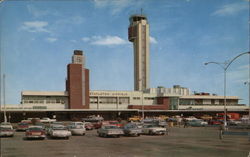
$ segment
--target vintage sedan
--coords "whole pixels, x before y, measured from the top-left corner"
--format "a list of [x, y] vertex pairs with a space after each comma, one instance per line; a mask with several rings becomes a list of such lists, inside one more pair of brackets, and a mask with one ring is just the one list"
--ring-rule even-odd
[[48, 135], [52, 138], [62, 138], [69, 139], [69, 138], [72, 134], [71, 135], [71, 131], [68, 130], [65, 126], [61, 125], [52, 125], [48, 130]]
[[125, 125], [123, 129], [125, 135], [130, 136], [140, 136], [142, 133], [142, 129], [137, 126], [137, 125], [133, 123], [129, 123]]
[[12, 126], [10, 125], [0, 125], [0, 137], [13, 137], [14, 136], [14, 132], [15, 132]]
[[206, 126], [209, 124], [207, 122], [200, 119], [193, 119], [195, 120], [191, 120], [187, 121], [187, 126], [192, 126], [197, 127]]
[[94, 125], [90, 122], [86, 122], [84, 123], [85, 125], [85, 129], [88, 130], [93, 130], [94, 129]]
[[167, 134], [167, 129], [157, 125], [151, 124], [147, 125], [144, 125], [142, 129], [142, 134], [155, 135], [163, 135]]
[[114, 125], [106, 125], [102, 126], [99, 130], [98, 128], [97, 132], [100, 137], [106, 137], [110, 136], [115, 137], [119, 137], [124, 134], [123, 130], [120, 128]]
[[85, 135], [85, 132], [86, 130], [84, 125], [69, 125], [68, 128], [70, 132], [71, 130], [71, 134], [74, 135], [83, 135], [81, 136]]
[[21, 122], [17, 124], [16, 132], [17, 131], [25, 131], [29, 128], [29, 124], [24, 122]]
[[45, 137], [45, 132], [43, 128], [40, 126], [31, 126], [26, 130], [25, 134], [25, 138], [28, 139], [43, 139], [41, 140], [45, 139], [46, 135]]

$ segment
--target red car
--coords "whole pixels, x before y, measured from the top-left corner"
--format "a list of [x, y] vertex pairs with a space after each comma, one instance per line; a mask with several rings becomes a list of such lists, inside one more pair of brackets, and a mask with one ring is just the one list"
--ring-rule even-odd
[[29, 128], [29, 124], [27, 123], [21, 122], [17, 124], [17, 129], [15, 130], [20, 131], [25, 131]]
[[219, 125], [223, 124], [223, 121], [219, 120], [211, 120], [210, 122], [209, 120], [209, 125]]
[[117, 121], [108, 121], [109, 125], [114, 125], [120, 128], [121, 127], [123, 127], [123, 125]]
[[93, 130], [94, 129], [94, 125], [90, 122], [85, 122], [85, 129], [88, 130]]
[[45, 139], [45, 132], [43, 128], [39, 126], [30, 126], [26, 131], [25, 135], [26, 139], [43, 139], [41, 140]]

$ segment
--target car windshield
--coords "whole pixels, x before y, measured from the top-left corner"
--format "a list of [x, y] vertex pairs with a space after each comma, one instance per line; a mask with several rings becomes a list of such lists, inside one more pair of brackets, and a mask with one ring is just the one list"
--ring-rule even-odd
[[115, 121], [113, 122], [108, 122], [111, 124], [119, 124], [119, 123]]
[[27, 126], [29, 124], [27, 123], [20, 123], [17, 125], [22, 126]]
[[143, 127], [148, 128], [159, 127], [156, 125], [146, 125]]
[[108, 129], [117, 129], [119, 127], [115, 126], [109, 125], [111, 126], [106, 126], [103, 128]]
[[64, 126], [53, 126], [53, 128], [51, 129], [56, 130], [66, 130], [66, 127]]
[[130, 129], [134, 129], [138, 128], [138, 126], [134, 124], [129, 124], [131, 125], [126, 125], [125, 128]]
[[29, 131], [42, 131], [42, 128], [38, 127], [32, 127], [27, 130]]
[[11, 130], [13, 128], [9, 127], [0, 127], [1, 132], [2, 131], [7, 130]]
[[75, 129], [83, 129], [83, 126], [81, 125], [72, 125], [68, 128]]

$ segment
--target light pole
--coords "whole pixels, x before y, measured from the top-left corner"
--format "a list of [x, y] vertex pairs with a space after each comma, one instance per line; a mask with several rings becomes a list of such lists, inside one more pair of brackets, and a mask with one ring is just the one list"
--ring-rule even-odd
[[248, 54], [250, 55], [250, 52], [245, 52], [243, 53], [242, 53], [238, 55], [232, 59], [228, 61], [222, 62], [224, 63], [216, 62], [210, 62], [204, 63], [205, 65], [212, 64], [216, 64], [220, 66], [224, 71], [224, 127], [228, 126], [227, 125], [226, 118], [226, 113], [227, 115], [226, 110], [226, 72], [228, 68], [234, 60], [235, 60], [239, 57], [243, 55]]
[[[144, 100], [143, 93], [143, 89], [140, 90], [141, 94], [141, 98], [142, 108], [142, 118], [144, 121], [144, 105], [143, 98]], [[141, 86], [142, 86], [142, 82], [143, 84], [142, 79], [138, 80], [141, 82]], [[140, 84], [139, 85], [140, 87]]]
[[4, 122], [7, 122], [6, 107], [5, 94], [5, 74], [3, 74], [3, 96], [4, 110]]

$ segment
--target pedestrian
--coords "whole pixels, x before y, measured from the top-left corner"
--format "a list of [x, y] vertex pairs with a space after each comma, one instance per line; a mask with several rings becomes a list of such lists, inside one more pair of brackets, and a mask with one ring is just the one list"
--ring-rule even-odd
[[187, 126], [187, 120], [185, 119], [183, 119], [184, 124], [184, 128], [188, 127]]

